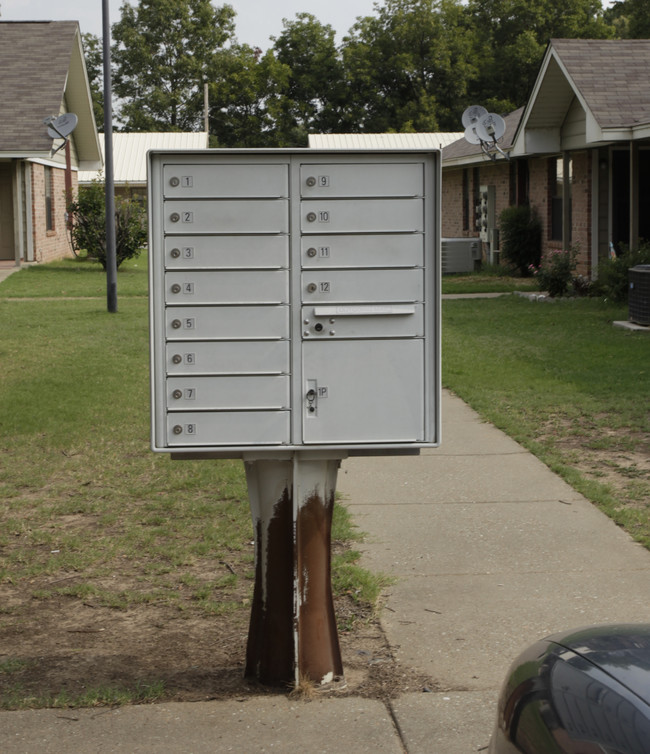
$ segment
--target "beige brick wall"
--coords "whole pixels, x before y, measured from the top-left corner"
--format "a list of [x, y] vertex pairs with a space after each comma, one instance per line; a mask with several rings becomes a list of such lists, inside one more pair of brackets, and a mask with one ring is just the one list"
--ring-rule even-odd
[[[65, 169], [51, 168], [52, 184], [52, 194], [53, 230], [46, 230], [45, 179], [45, 169], [43, 165], [37, 164], [32, 164], [32, 218], [35, 262], [48, 262], [63, 258], [72, 256], [66, 222]], [[77, 195], [78, 180], [76, 171], [72, 171], [72, 178], [73, 196]]]

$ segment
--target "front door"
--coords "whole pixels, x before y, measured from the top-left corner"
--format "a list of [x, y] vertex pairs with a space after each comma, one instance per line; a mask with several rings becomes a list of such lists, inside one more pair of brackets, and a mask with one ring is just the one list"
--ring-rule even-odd
[[13, 211], [13, 194], [12, 167], [11, 163], [0, 163], [0, 261], [15, 260], [14, 216]]

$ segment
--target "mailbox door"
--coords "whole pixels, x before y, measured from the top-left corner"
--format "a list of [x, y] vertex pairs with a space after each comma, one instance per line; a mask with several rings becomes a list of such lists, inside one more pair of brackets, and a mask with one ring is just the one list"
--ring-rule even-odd
[[250, 306], [182, 307], [168, 307], [165, 311], [166, 336], [168, 341], [179, 340], [197, 340], [220, 339], [231, 340], [254, 339], [281, 339], [289, 337], [289, 306]]
[[289, 355], [289, 341], [206, 341], [168, 342], [166, 348], [166, 374], [176, 376], [180, 375], [261, 374], [288, 374], [290, 370]]
[[409, 302], [422, 301], [424, 293], [423, 274], [419, 269], [405, 270], [313, 270], [303, 273], [302, 278], [303, 299], [304, 303], [324, 303]]
[[169, 412], [166, 418], [166, 444], [170, 447], [197, 446], [201, 447], [223, 446], [281, 445], [289, 442], [290, 432], [289, 423], [290, 411], [201, 411], [199, 412]]
[[422, 164], [414, 163], [393, 164], [389, 166], [382, 162], [359, 164], [353, 162], [348, 164], [342, 163], [329, 163], [302, 165], [300, 173], [301, 183], [301, 195], [307, 198], [332, 196], [339, 197], [406, 197], [421, 196], [424, 191], [424, 173]]
[[304, 306], [302, 310], [303, 330], [305, 337], [312, 337], [316, 339], [367, 338], [424, 337], [424, 313], [422, 304], [400, 305], [365, 305]]
[[214, 235], [194, 236], [166, 236], [165, 243], [165, 264], [167, 270], [220, 269], [268, 269], [289, 268], [289, 247], [288, 236], [228, 236]]
[[165, 282], [166, 303], [171, 305], [182, 304], [277, 304], [289, 302], [289, 276], [286, 270], [251, 271], [247, 270], [233, 270], [213, 271], [196, 270], [192, 271], [175, 271], [166, 273]]
[[167, 382], [167, 407], [169, 411], [176, 411], [226, 409], [250, 410], [263, 409], [289, 409], [289, 376], [239, 376], [202, 376], [168, 377]]
[[[303, 373], [304, 377], [303, 428], [305, 444], [351, 444], [393, 442], [415, 443], [424, 440], [424, 420], [425, 412], [423, 374], [424, 349], [422, 340], [416, 339], [403, 340], [357, 341], [311, 341], [303, 343]], [[315, 394], [312, 401], [309, 392], [313, 390]]]
[[164, 229], [166, 233], [190, 234], [194, 233], [253, 234], [280, 234], [288, 232], [288, 201], [283, 199], [248, 201], [247, 200], [169, 200], [165, 202]]
[[302, 202], [301, 215], [301, 232], [306, 233], [326, 234], [333, 233], [423, 232], [424, 215], [422, 199], [406, 199], [359, 199], [349, 200], [335, 199], [331, 200], [327, 199]]
[[340, 269], [357, 268], [395, 268], [422, 267], [424, 260], [424, 246], [422, 234], [385, 235], [365, 234], [363, 235], [326, 235], [302, 236], [302, 269], [321, 268], [336, 268]]
[[287, 166], [282, 164], [228, 164], [224, 162], [219, 164], [182, 164], [166, 165], [163, 170], [163, 187], [165, 197], [186, 199], [243, 197], [241, 198], [284, 197], [288, 196], [288, 173]]

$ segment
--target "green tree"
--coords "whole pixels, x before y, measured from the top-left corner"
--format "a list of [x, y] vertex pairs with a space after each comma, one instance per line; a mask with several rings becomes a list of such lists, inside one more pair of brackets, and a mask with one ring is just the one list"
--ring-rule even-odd
[[[72, 221], [71, 239], [75, 254], [85, 250], [89, 256], [98, 260], [106, 269], [105, 206], [105, 186], [102, 181], [94, 180], [89, 186], [80, 186], [77, 200], [68, 204], [68, 212]], [[139, 255], [147, 239], [146, 211], [140, 203], [134, 200], [116, 196], [115, 207], [116, 258], [118, 268], [123, 261]]]
[[320, 23], [311, 13], [299, 13], [293, 21], [283, 20], [284, 30], [274, 41], [273, 49], [278, 62], [285, 66], [289, 74], [278, 108], [278, 138], [283, 146], [307, 146], [307, 135], [311, 132], [330, 132], [338, 126], [343, 99], [347, 94], [345, 89], [342, 63], [336, 47], [334, 30], [331, 26]]
[[214, 55], [233, 37], [235, 10], [228, 4], [216, 8], [207, 0], [141, 0], [136, 8], [125, 1], [121, 8], [121, 18], [112, 28], [114, 42], [112, 54], [114, 65], [114, 94], [124, 102], [118, 116], [128, 131], [164, 130], [194, 130], [200, 126], [203, 106], [203, 89]]
[[82, 35], [84, 54], [91, 93], [95, 121], [98, 129], [103, 132], [104, 120], [103, 91], [103, 44], [101, 40], [93, 34], [88, 33]]
[[617, 31], [617, 36], [624, 38], [645, 39], [650, 38], [650, 3], [646, 0], [618, 0], [605, 11], [605, 20], [614, 25]]
[[377, 15], [359, 19], [343, 42], [342, 51], [348, 86], [347, 130], [358, 128], [369, 132], [457, 130], [465, 103], [469, 82], [477, 75], [469, 28], [464, 8], [460, 0], [386, 0], [383, 7], [376, 6]]
[[210, 130], [216, 141], [214, 146], [229, 147], [268, 147], [279, 146], [276, 124], [281, 96], [288, 82], [289, 68], [278, 62], [270, 49], [263, 55], [261, 50], [247, 45], [235, 45], [230, 48], [221, 51], [214, 57], [209, 70]]
[[609, 38], [615, 35], [614, 28], [604, 20], [601, 0], [491, 0], [469, 0], [467, 8], [475, 34], [476, 48], [475, 54], [481, 65], [481, 73], [472, 92], [472, 99], [490, 108], [506, 112], [525, 104], [534, 84], [546, 48], [551, 38]]

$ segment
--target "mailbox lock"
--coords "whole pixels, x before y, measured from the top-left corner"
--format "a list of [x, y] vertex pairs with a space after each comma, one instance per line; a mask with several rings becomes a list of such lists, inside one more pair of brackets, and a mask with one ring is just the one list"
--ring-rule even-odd
[[173, 294], [177, 294], [180, 293], [181, 289], [181, 288], [180, 284], [176, 283], [171, 286], [171, 291]]
[[306, 252], [308, 257], [312, 258], [316, 256], [317, 255], [317, 251], [316, 248], [311, 247]]
[[306, 394], [306, 398], [308, 406], [308, 412], [315, 413], [316, 411], [315, 403], [316, 399], [316, 392], [314, 389], [310, 389]]
[[180, 214], [175, 212], [170, 215], [170, 221], [174, 223], [175, 223], [179, 222], [180, 218]]
[[313, 293], [316, 292], [317, 288], [317, 286], [315, 283], [311, 283], [307, 285], [307, 290], [309, 293]]
[[324, 328], [323, 324], [319, 322], [315, 324], [314, 328], [316, 332], [322, 332]]
[[174, 354], [172, 358], [172, 362], [175, 364], [180, 364], [182, 361], [182, 356], [179, 354]]
[[172, 394], [173, 398], [177, 400], [181, 398], [182, 398], [182, 391], [179, 389], [175, 389]]
[[171, 257], [175, 259], [177, 259], [179, 258], [181, 254], [180, 249], [176, 248], [175, 248], [171, 250]]
[[182, 324], [182, 323], [180, 319], [174, 319], [171, 324], [172, 324], [172, 328], [177, 329], [181, 328]]
[[183, 427], [180, 425], [175, 425], [173, 428], [173, 432], [175, 435], [179, 435], [182, 434], [183, 430]]
[[317, 217], [316, 213], [312, 212], [311, 212], [307, 214], [307, 221], [311, 223], [315, 222], [317, 218]]
[[172, 187], [178, 187], [180, 183], [180, 182], [179, 178], [174, 176], [174, 177], [171, 178], [169, 182]]
[[316, 178], [312, 176], [311, 176], [306, 179], [306, 183], [308, 187], [312, 187], [316, 185]]

